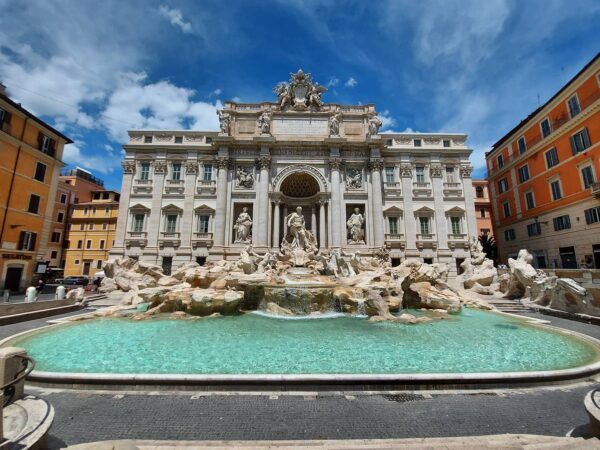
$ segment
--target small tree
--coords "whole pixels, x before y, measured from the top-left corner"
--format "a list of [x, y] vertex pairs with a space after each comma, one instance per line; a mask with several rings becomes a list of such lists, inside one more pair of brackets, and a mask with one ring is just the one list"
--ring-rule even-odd
[[496, 264], [497, 255], [498, 255], [497, 249], [497, 245], [496, 241], [494, 237], [486, 233], [482, 233], [478, 239], [485, 253], [487, 258], [491, 259]]

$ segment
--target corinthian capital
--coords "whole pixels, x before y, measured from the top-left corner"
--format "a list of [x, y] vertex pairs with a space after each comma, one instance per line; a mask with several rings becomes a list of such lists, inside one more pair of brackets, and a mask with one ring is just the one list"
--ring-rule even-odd
[[225, 169], [229, 168], [230, 160], [228, 157], [218, 157], [216, 161], [216, 164], [219, 169]]
[[339, 170], [341, 167], [343, 163], [341, 158], [338, 158], [334, 157], [329, 159], [329, 165], [331, 169], [335, 170]]
[[198, 165], [197, 161], [187, 161], [185, 164], [187, 174], [196, 174], [198, 170]]
[[408, 164], [402, 164], [400, 167], [400, 176], [403, 177], [412, 177], [412, 165]]
[[271, 165], [271, 157], [269, 156], [262, 156], [256, 159], [256, 165], [258, 169], [269, 169]]
[[460, 171], [461, 178], [470, 178], [473, 168], [471, 165], [464, 165], [466, 166], [461, 166]]
[[369, 162], [369, 169], [372, 171], [380, 171], [382, 170], [384, 166], [384, 162], [383, 159], [374, 159]]
[[166, 161], [161, 161], [163, 160], [156, 161], [156, 160], [152, 163], [153, 165], [155, 174], [162, 174], [166, 173], [167, 165]]
[[134, 174], [136, 169], [136, 165], [135, 161], [128, 160], [124, 160], [121, 164], [123, 169], [123, 172], [127, 174]]
[[442, 175], [443, 170], [441, 165], [436, 165], [431, 165], [430, 168], [430, 173], [431, 177], [435, 177], [439, 178], [443, 176]]

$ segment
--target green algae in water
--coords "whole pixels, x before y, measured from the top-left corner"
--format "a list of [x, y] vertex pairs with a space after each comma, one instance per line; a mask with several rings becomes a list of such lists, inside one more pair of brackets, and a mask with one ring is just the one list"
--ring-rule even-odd
[[14, 340], [11, 344], [23, 347], [36, 359], [36, 370], [57, 372], [179, 374], [283, 374], [454, 373], [539, 371], [571, 368], [590, 363], [597, 358], [596, 350], [580, 340], [492, 313], [468, 309], [454, 318], [425, 324], [369, 323], [364, 319], [349, 317], [313, 320], [282, 320], [251, 314], [194, 320], [178, 320], [160, 319], [144, 321], [133, 321], [126, 319], [95, 319], [59, 327]]

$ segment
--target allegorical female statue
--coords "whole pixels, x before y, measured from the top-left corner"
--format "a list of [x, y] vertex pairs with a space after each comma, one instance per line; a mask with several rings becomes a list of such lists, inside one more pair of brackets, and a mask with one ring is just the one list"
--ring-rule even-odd
[[243, 207], [242, 214], [241, 212], [236, 221], [234, 226], [235, 236], [235, 243], [250, 243], [252, 239], [251, 236], [251, 229], [253, 222], [251, 217], [248, 212], [248, 207]]
[[349, 244], [364, 244], [364, 232], [363, 228], [364, 221], [364, 217], [360, 212], [359, 208], [355, 208], [353, 213], [347, 221], [347, 226], [349, 238], [348, 241]]

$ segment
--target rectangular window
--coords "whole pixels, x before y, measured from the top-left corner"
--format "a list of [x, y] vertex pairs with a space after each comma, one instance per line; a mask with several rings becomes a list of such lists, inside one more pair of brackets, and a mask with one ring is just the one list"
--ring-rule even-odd
[[578, 99], [576, 95], [573, 95], [568, 101], [568, 106], [570, 117], [572, 118], [579, 114], [581, 110], [580, 105]]
[[210, 164], [204, 164], [203, 169], [203, 180], [206, 181], [211, 181], [213, 178], [212, 173], [213, 175], [213, 166]]
[[560, 181], [556, 180], [550, 183], [551, 191], [553, 200], [558, 200], [562, 198], [562, 194], [561, 190]]
[[40, 162], [37, 162], [34, 177], [34, 179], [38, 181], [43, 182], [45, 181], [46, 165]]
[[62, 204], [66, 204], [67, 199], [67, 195], [63, 193], [63, 194], [60, 195], [60, 203]]
[[424, 183], [425, 181], [425, 168], [422, 166], [417, 166], [415, 167], [416, 175], [416, 179], [417, 183]]
[[177, 181], [181, 180], [181, 169], [182, 165], [179, 163], [175, 163], [177, 164], [173, 164], [172, 169], [172, 180]]
[[421, 139], [414, 139], [414, 147], [420, 147], [422, 146], [422, 142]]
[[558, 164], [559, 160], [558, 159], [557, 151], [555, 147], [554, 147], [546, 152], [545, 151], [545, 156], [547, 167], [550, 168]]
[[486, 209], [484, 208], [480, 208], [480, 216], [481, 218], [485, 218], [486, 216]]
[[584, 188], [587, 189], [592, 186], [595, 182], [595, 179], [592, 166], [587, 166], [583, 168], [582, 167], [581, 172], [584, 185]]
[[137, 213], [139, 214], [134, 214], [133, 221], [133, 227], [132, 231], [135, 232], [143, 232], [144, 228], [144, 222], [145, 214]]
[[531, 209], [535, 208], [535, 201], [533, 192], [530, 191], [525, 193], [525, 197], [526, 205], [527, 209]]
[[152, 143], [153, 139], [153, 137], [151, 136], [144, 136], [144, 143]]
[[541, 226], [539, 222], [533, 222], [535, 223], [528, 224], [527, 227], [528, 236], [536, 236], [541, 234]]
[[110, 207], [105, 207], [105, 214], [109, 214], [110, 210]]
[[79, 226], [79, 230], [82, 231], [84, 230], [85, 224], [81, 223]]
[[564, 216], [560, 216], [553, 219], [554, 230], [557, 231], [563, 230], [571, 228], [570, 219], [569, 215], [562, 215]]
[[40, 197], [34, 194], [30, 195], [29, 203], [27, 211], [30, 213], [38, 214], [40, 203]]
[[60, 242], [61, 234], [60, 232], [52, 232], [51, 238], [51, 242], [54, 243], [58, 243]]
[[504, 166], [504, 162], [503, 155], [498, 155], [497, 160], [498, 166], [499, 168], [503, 168]]
[[183, 143], [183, 136], [175, 136], [174, 141], [175, 144], [179, 144]]
[[427, 217], [419, 217], [420, 228], [421, 234], [426, 235], [430, 235], [429, 218]]
[[390, 234], [395, 235], [399, 234], [398, 233], [398, 218], [396, 217], [389, 217], [388, 220], [389, 226], [389, 230]]
[[518, 169], [520, 183], [527, 181], [530, 177], [528, 166], [529, 165], [525, 164]]
[[591, 224], [600, 222], [600, 205], [599, 207], [589, 208], [591, 209], [586, 209], [584, 212], [586, 220], [586, 222], [589, 226]]
[[508, 229], [504, 231], [505, 239], [507, 241], [511, 241], [516, 239], [516, 235], [514, 229]]
[[51, 259], [56, 259], [57, 257], [57, 251], [52, 251], [51, 254]]
[[91, 230], [95, 229], [94, 228], [94, 224], [92, 223], [91, 223], [88, 225], [88, 229]]
[[524, 137], [520, 137], [517, 142], [518, 146], [519, 154], [523, 154], [527, 150], [526, 146], [526, 142]]
[[92, 215], [95, 215], [97, 211], [97, 209], [98, 208], [94, 207], [92, 209]]
[[10, 120], [11, 114], [3, 109], [0, 108], [0, 129], [2, 129], [5, 123], [10, 123]]
[[455, 181], [455, 172], [454, 167], [448, 166], [447, 165], [445, 169], [446, 175], [446, 182], [449, 183], [454, 183]]
[[20, 232], [18, 250], [35, 251], [35, 246], [37, 234], [32, 232], [22, 231]]
[[451, 146], [451, 141], [449, 140], [443, 140], [443, 147], [446, 147], [447, 148]]
[[62, 212], [58, 212], [57, 215], [57, 222], [62, 223], [64, 220], [64, 213]]
[[150, 168], [150, 163], [146, 162], [144, 162], [140, 164], [140, 180], [149, 180]]
[[96, 266], [97, 269], [101, 269], [102, 267], [102, 260], [98, 260]]
[[198, 231], [201, 233], [208, 233], [209, 231], [209, 216], [207, 215], [201, 215], [199, 216], [198, 225]]
[[86, 245], [86, 249], [90, 249], [92, 244], [92, 241], [91, 240], [87, 240]]
[[76, 259], [75, 258], [74, 263], [75, 265], [79, 265], [80, 264], [80, 260]]
[[507, 218], [510, 216], [510, 206], [509, 202], [505, 202], [504, 201], [503, 206], [504, 217]]
[[166, 275], [170, 275], [172, 270], [172, 257], [162, 257], [162, 265], [163, 273]]
[[82, 249], [83, 247], [83, 242], [82, 240], [78, 240], [77, 243], [77, 249]]
[[585, 128], [577, 133], [571, 136], [570, 141], [573, 155], [583, 151], [590, 147], [591, 145], [587, 128]]
[[176, 231], [177, 219], [177, 215], [173, 214], [166, 215], [166, 219], [165, 232], [170, 233], [175, 233]]
[[545, 118], [540, 124], [541, 129], [542, 137], [547, 137], [551, 132], [550, 122], [548, 118]]
[[100, 240], [99, 244], [99, 248], [102, 249], [104, 249], [105, 245], [105, 240]]
[[498, 189], [500, 193], [503, 193], [507, 191], [508, 189], [508, 182], [506, 178], [502, 178], [502, 179], [498, 181]]
[[87, 215], [89, 211], [88, 207], [85, 207], [83, 211], [84, 215]]
[[461, 218], [459, 217], [451, 217], [451, 225], [452, 233], [456, 235], [461, 233]]
[[38, 147], [42, 152], [47, 154], [50, 155], [54, 155], [55, 145], [55, 141], [49, 137], [40, 132], [38, 135], [38, 143], [39, 147]]
[[395, 181], [394, 178], [394, 167], [385, 167], [385, 178], [387, 183], [392, 183]]
[[108, 229], [108, 225], [107, 223], [103, 223], [102, 226], [102, 230], [106, 230]]

